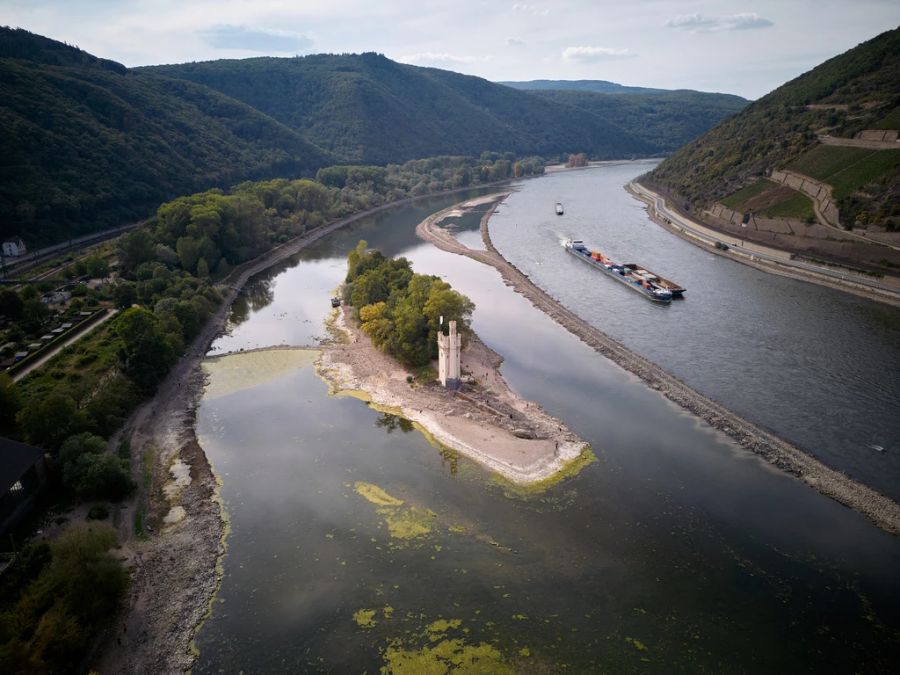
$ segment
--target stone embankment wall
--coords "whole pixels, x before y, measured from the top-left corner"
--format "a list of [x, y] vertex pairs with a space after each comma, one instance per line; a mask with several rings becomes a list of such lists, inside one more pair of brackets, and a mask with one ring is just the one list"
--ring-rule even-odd
[[835, 228], [841, 228], [838, 207], [833, 198], [831, 186], [799, 173], [785, 170], [774, 170], [771, 175], [771, 180], [803, 193], [813, 200], [817, 217], [825, 225]]
[[876, 129], [872, 130], [864, 130], [856, 134], [855, 138], [861, 140], [883, 142], [893, 142], [897, 143], [900, 139], [900, 131], [896, 130], [881, 130]]
[[766, 218], [751, 214], [747, 222], [743, 223], [744, 215], [717, 203], [704, 213], [704, 218], [710, 225], [741, 238], [812, 257], [827, 257], [853, 261], [877, 263], [886, 258], [895, 264], [900, 264], [900, 251], [883, 247], [874, 243], [870, 244], [858, 238], [852, 238], [835, 229], [818, 224], [807, 224], [799, 220], [784, 218]]
[[900, 148], [900, 142], [897, 137], [898, 131], [894, 130], [865, 130], [858, 133], [855, 138], [849, 138], [835, 137], [827, 135], [820, 135], [819, 140], [822, 144], [827, 145], [861, 148], [877, 150], [886, 149], [896, 149]]

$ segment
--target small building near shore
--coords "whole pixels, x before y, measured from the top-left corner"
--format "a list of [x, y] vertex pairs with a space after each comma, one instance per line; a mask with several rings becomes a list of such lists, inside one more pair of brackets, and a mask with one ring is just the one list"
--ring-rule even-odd
[[0, 437], [0, 539], [4, 536], [34, 509], [38, 495], [44, 484], [46, 476], [45, 467], [44, 450], [8, 439]]
[[457, 321], [449, 321], [449, 335], [444, 335], [442, 330], [438, 332], [439, 380], [443, 386], [450, 389], [458, 389], [460, 382], [460, 336], [457, 332]]
[[23, 255], [28, 251], [24, 242], [20, 237], [14, 237], [14, 238], [7, 240], [2, 243], [2, 255], [9, 257], [18, 257]]

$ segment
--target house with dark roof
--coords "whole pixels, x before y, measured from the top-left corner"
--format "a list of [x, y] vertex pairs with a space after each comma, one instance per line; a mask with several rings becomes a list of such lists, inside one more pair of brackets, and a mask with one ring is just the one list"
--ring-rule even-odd
[[46, 474], [45, 469], [44, 450], [8, 439], [0, 437], [0, 537], [4, 536], [18, 523], [33, 510], [39, 492], [45, 481]]

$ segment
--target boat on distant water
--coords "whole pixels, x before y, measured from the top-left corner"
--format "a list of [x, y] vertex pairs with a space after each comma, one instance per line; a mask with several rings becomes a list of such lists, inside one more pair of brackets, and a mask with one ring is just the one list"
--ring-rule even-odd
[[564, 244], [567, 251], [632, 289], [639, 292], [652, 301], [660, 303], [670, 303], [673, 297], [681, 297], [686, 289], [675, 283], [663, 278], [634, 263], [620, 264], [611, 260], [599, 251], [590, 251], [581, 240], [567, 240]]
[[563, 206], [561, 202], [557, 202], [555, 206], [556, 214], [559, 215], [563, 215], [564, 211]]

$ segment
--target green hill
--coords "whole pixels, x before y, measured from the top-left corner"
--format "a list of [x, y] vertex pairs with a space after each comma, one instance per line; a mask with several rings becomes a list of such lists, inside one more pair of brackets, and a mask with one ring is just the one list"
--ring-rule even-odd
[[683, 146], [726, 118], [740, 111], [748, 104], [747, 100], [734, 95], [706, 93], [686, 90], [666, 91], [641, 90], [634, 92], [610, 93], [597, 93], [593, 91], [540, 89], [532, 92], [535, 96], [585, 111], [616, 125], [632, 135], [651, 145], [657, 154], [667, 154]]
[[715, 122], [741, 102], [735, 97], [708, 99], [698, 108], [680, 93], [603, 95], [586, 92], [527, 92], [448, 71], [400, 64], [374, 53], [217, 61], [130, 69], [68, 45], [18, 29], [0, 28], [0, 238], [21, 234], [32, 247], [147, 217], [159, 203], [182, 194], [252, 179], [312, 175], [317, 168], [339, 163], [385, 164], [441, 155], [478, 156], [487, 151], [553, 158], [573, 152], [585, 152], [593, 159], [614, 159], [657, 155]]
[[599, 159], [651, 154], [654, 148], [603, 119], [478, 78], [442, 70], [399, 64], [373, 52], [356, 55], [314, 55], [292, 58], [257, 58], [149, 67], [141, 71], [186, 79], [239, 99], [297, 131], [308, 140], [340, 157], [344, 161], [380, 164], [443, 154], [477, 155], [486, 150], [511, 151], [521, 155], [551, 155], [581, 151]]
[[165, 199], [212, 186], [227, 186], [245, 179], [309, 173], [333, 160], [291, 130], [244, 104], [192, 83], [133, 71], [115, 62], [98, 59], [78, 49], [20, 30], [0, 29], [0, 239], [20, 233], [33, 246], [146, 217]]
[[[745, 191], [755, 180], [781, 168], [822, 180], [833, 187], [842, 224], [892, 230], [900, 228], [900, 151], [821, 145], [819, 136], [851, 139], [863, 130], [900, 129], [900, 29], [894, 29], [867, 41], [787, 83], [757, 101], [672, 155], [643, 180], [675, 197], [677, 202], [699, 210], [723, 199], [738, 207], [745, 206], [740, 196], [757, 196]], [[797, 200], [796, 207], [806, 211], [806, 205]]]

